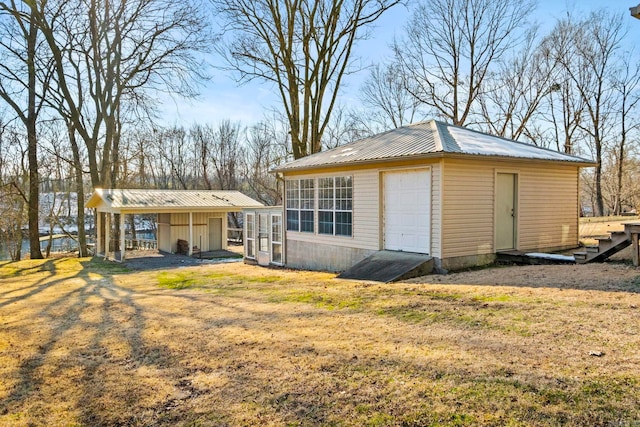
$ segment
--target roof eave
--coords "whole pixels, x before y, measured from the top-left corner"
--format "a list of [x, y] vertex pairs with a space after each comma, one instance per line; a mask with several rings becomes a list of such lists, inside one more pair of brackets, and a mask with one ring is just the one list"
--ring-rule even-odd
[[313, 165], [290, 168], [276, 168], [269, 171], [272, 173], [284, 173], [313, 170], [340, 168], [345, 168], [351, 166], [360, 166], [369, 164], [384, 163], [394, 161], [406, 161], [426, 159], [449, 158], [471, 159], [486, 158], [490, 158], [502, 160], [521, 161], [531, 161], [547, 163], [558, 163], [569, 164], [581, 167], [594, 167], [598, 164], [587, 159], [581, 160], [567, 160], [545, 159], [529, 158], [505, 156], [472, 154], [464, 153], [438, 152], [407, 156], [382, 158], [340, 163], [327, 163], [319, 165]]

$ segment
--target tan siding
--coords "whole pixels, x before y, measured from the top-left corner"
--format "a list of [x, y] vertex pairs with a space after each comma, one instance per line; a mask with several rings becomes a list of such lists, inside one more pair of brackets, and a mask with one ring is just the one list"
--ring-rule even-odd
[[442, 170], [440, 162], [431, 165], [432, 170], [431, 183], [431, 246], [431, 255], [440, 258], [442, 250], [441, 228], [442, 224], [441, 205], [441, 193], [442, 179], [441, 181]]
[[576, 166], [563, 164], [490, 161], [471, 161], [445, 160], [443, 186], [443, 258], [483, 255], [494, 252], [494, 204], [495, 172], [517, 173], [518, 177], [518, 201], [517, 250], [547, 250], [577, 245], [578, 239], [577, 228], [578, 216], [578, 174]]
[[520, 174], [519, 196], [519, 250], [538, 250], [546, 248], [558, 248], [578, 245], [578, 171], [576, 167], [554, 167], [550, 164], [536, 167], [523, 167]]
[[444, 160], [443, 164], [442, 253], [442, 258], [486, 254], [493, 252], [493, 226], [494, 204], [493, 194], [494, 184], [494, 168], [486, 163], [450, 160]]
[[[191, 245], [208, 250], [209, 246], [208, 218], [222, 218], [223, 237], [227, 235], [227, 214], [218, 212], [195, 212], [192, 214], [193, 228], [193, 241]], [[177, 250], [177, 239], [189, 240], [189, 213], [171, 213], [171, 251], [174, 252]], [[223, 238], [223, 248], [226, 248], [226, 239]]]

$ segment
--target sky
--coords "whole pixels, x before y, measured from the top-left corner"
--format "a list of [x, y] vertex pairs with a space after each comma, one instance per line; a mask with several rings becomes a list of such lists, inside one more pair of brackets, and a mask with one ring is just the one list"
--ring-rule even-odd
[[[254, 82], [240, 86], [226, 72], [211, 69], [211, 79], [202, 87], [200, 97], [196, 100], [187, 100], [164, 98], [160, 107], [160, 121], [168, 126], [175, 125], [190, 127], [193, 123], [214, 124], [227, 119], [240, 122], [245, 125], [255, 124], [269, 114], [279, 104], [276, 90], [271, 84]], [[629, 17], [629, 35], [627, 39], [629, 43], [640, 39], [640, 20], [630, 17], [629, 8], [638, 5], [639, 0], [538, 0], [538, 8], [531, 20], [537, 23], [543, 33], [549, 30], [555, 23], [557, 18], [563, 18], [569, 9], [585, 16], [592, 11], [603, 9], [620, 11]], [[395, 36], [401, 36], [410, 14], [404, 6], [396, 6], [384, 14], [377, 22], [370, 39], [359, 42], [354, 51], [366, 65], [382, 62], [392, 54], [389, 45]], [[368, 74], [366, 69], [345, 78], [339, 97], [340, 103], [350, 106], [358, 106], [358, 89]], [[213, 56], [207, 60], [215, 65], [217, 58]], [[636, 49], [636, 54], [640, 58], [640, 50]]]

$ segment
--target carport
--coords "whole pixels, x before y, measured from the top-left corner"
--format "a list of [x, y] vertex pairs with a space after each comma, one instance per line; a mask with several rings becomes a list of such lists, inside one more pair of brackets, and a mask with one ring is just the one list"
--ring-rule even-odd
[[[157, 247], [160, 251], [176, 253], [178, 240], [188, 241], [188, 254], [192, 256], [195, 246], [199, 245], [198, 250], [227, 249], [227, 218], [229, 213], [240, 212], [245, 208], [260, 207], [262, 204], [238, 191], [214, 190], [158, 190], [136, 189], [104, 189], [97, 188], [84, 206], [96, 210], [96, 234], [95, 255], [120, 261], [125, 261], [126, 236], [125, 215], [157, 214]], [[112, 231], [116, 225], [119, 230], [117, 241], [112, 239]]]

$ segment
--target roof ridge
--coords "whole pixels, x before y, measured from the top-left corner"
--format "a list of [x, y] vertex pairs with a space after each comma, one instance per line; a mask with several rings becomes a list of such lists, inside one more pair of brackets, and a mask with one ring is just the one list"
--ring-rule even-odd
[[560, 154], [571, 157], [581, 160], [588, 160], [574, 154], [570, 154], [560, 151], [554, 150], [550, 148], [509, 138], [502, 136], [489, 133], [479, 130], [472, 128], [462, 126], [439, 121], [436, 122], [447, 127], [452, 127], [466, 131], [468, 131], [485, 136], [496, 138], [512, 143], [516, 143], [527, 147], [531, 147], [542, 150], [552, 153], [556, 154]]
[[439, 122], [436, 120], [430, 120], [432, 129], [434, 132], [434, 139], [436, 146], [436, 151], [440, 151], [445, 152], [442, 136], [439, 129]]

